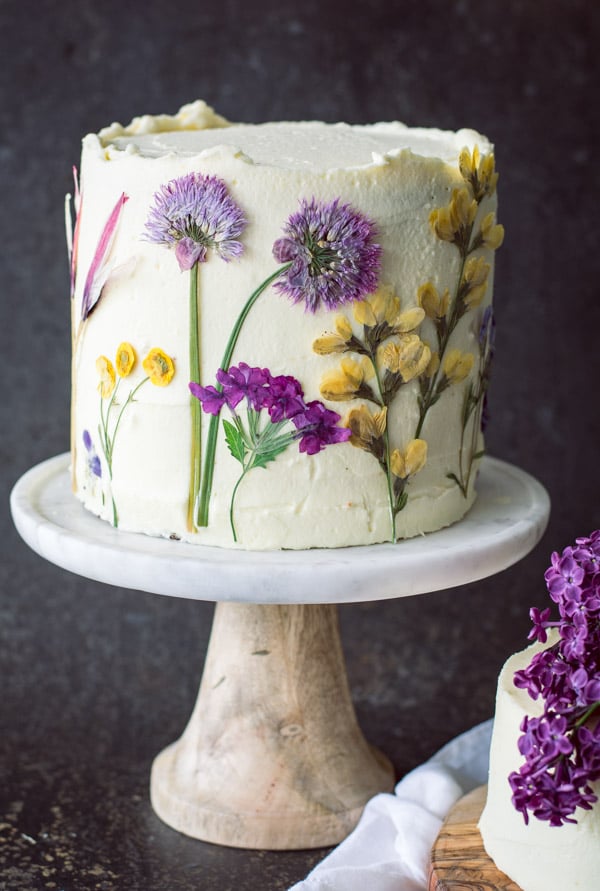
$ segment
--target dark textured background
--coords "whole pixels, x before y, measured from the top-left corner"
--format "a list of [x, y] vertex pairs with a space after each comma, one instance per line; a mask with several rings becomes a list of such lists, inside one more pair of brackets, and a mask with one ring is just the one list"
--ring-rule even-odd
[[397, 119], [416, 125], [480, 129], [497, 144], [500, 211], [508, 236], [498, 256], [495, 294], [498, 330], [488, 451], [535, 474], [551, 492], [553, 511], [546, 539], [527, 559], [499, 576], [464, 588], [401, 601], [341, 607], [340, 613], [353, 697], [365, 734], [391, 756], [399, 775], [419, 763], [450, 738], [492, 714], [496, 674], [505, 656], [524, 642], [529, 604], [545, 602], [542, 574], [550, 551], [600, 525], [598, 457], [598, 383], [600, 375], [598, 119], [600, 8], [595, 0], [479, 0], [399, 2], [240, 2], [65, 2], [0, 0], [0, 279], [1, 323], [0, 750], [0, 891], [117, 889], [153, 891], [184, 889], [282, 889], [305, 874], [323, 852], [280, 854], [232, 851], [185, 839], [161, 824], [150, 809], [147, 792], [151, 759], [179, 734], [192, 708], [209, 633], [212, 607], [93, 584], [58, 570], [29, 551], [12, 528], [7, 506], [10, 487], [29, 466], [68, 448], [69, 372], [68, 278], [63, 235], [63, 203], [83, 133], [141, 113], [171, 112], [194, 98], [203, 97], [230, 120], [307, 119], [358, 122]]

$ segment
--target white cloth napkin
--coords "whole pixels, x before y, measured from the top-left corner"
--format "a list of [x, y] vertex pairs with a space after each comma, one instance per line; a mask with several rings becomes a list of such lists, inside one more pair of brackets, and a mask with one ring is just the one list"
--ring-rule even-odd
[[446, 815], [455, 802], [463, 795], [487, 781], [492, 719], [475, 727], [451, 741], [429, 760], [409, 773], [396, 785], [394, 794], [381, 793], [369, 801], [355, 830], [317, 866], [306, 879], [294, 885], [289, 891], [408, 891], [423, 891], [427, 889], [429, 853]]

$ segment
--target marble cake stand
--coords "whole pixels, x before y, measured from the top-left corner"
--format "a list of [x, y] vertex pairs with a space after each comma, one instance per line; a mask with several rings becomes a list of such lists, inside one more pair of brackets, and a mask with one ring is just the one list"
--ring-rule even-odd
[[17, 530], [34, 551], [60, 567], [98, 581], [159, 594], [218, 601], [198, 700], [183, 736], [156, 757], [151, 774], [151, 801], [156, 812], [168, 825], [192, 837], [239, 848], [296, 849], [336, 844], [354, 827], [368, 798], [393, 788], [393, 770], [386, 757], [368, 745], [358, 725], [350, 696], [339, 633], [336, 604], [409, 596], [460, 585], [497, 573], [525, 556], [541, 538], [549, 516], [549, 498], [541, 484], [520, 469], [489, 457], [482, 461], [477, 502], [464, 520], [442, 531], [400, 543], [331, 550], [252, 552], [198, 546], [119, 531], [85, 511], [71, 493], [67, 455], [59, 455], [29, 470], [15, 486], [10, 500]]

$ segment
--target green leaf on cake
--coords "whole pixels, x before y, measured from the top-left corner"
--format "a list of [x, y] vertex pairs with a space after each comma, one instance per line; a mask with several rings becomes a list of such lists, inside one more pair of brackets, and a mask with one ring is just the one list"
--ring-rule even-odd
[[223, 426], [227, 445], [232, 456], [241, 463], [243, 464], [246, 456], [246, 447], [240, 433], [234, 425], [223, 418]]

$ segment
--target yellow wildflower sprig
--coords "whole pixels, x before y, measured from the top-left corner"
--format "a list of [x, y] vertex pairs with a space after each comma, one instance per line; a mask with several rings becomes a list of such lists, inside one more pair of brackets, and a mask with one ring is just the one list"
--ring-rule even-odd
[[460, 264], [453, 300], [440, 297], [432, 283], [427, 283], [419, 288], [419, 302], [436, 327], [438, 345], [439, 367], [425, 380], [421, 380], [420, 411], [415, 436], [420, 436], [427, 413], [449, 383], [443, 379], [444, 361], [450, 338], [460, 319], [468, 312], [481, 305], [487, 291], [490, 266], [482, 256], [472, 256], [480, 248], [495, 250], [501, 246], [504, 234], [503, 227], [497, 223], [493, 212], [486, 215], [477, 228], [476, 221], [481, 203], [496, 192], [497, 176], [493, 153], [482, 157], [477, 146], [471, 152], [465, 148], [459, 156], [459, 169], [465, 185], [453, 190], [448, 206], [434, 209], [429, 218], [431, 229], [439, 239], [455, 244], [460, 256]]
[[422, 470], [426, 463], [428, 450], [427, 441], [420, 439], [412, 439], [403, 452], [396, 448], [390, 455], [390, 466], [394, 478], [393, 489], [395, 504], [394, 508], [396, 513], [402, 510], [406, 504], [408, 497], [406, 488], [411, 478]]
[[[475, 383], [470, 382], [466, 390], [464, 398], [461, 422], [461, 437], [458, 462], [458, 473], [449, 473], [448, 478], [454, 481], [459, 487], [464, 497], [467, 499], [474, 463], [485, 454], [483, 450], [477, 451], [477, 440], [482, 424], [485, 401], [490, 379], [490, 372], [494, 349], [494, 337], [495, 327], [492, 309], [488, 307], [484, 313], [479, 333], [479, 346], [480, 360], [478, 372]], [[468, 455], [466, 444], [466, 431], [472, 417], [472, 423]]]
[[[118, 405], [117, 398], [121, 381], [132, 373], [137, 363], [137, 356], [132, 344], [123, 341], [117, 349], [114, 365], [104, 354], [96, 359], [96, 367], [99, 377], [98, 389], [100, 396], [100, 422], [98, 428], [99, 437], [107, 468], [109, 483], [113, 483], [113, 458], [116, 436], [126, 409], [132, 403], [141, 387], [149, 381], [156, 386], [167, 386], [175, 373], [174, 360], [159, 348], [152, 348], [141, 363], [147, 374], [135, 387], [131, 388], [124, 402], [118, 412], [111, 429], [110, 419]], [[118, 512], [114, 498], [111, 493], [114, 526], [118, 527]]]
[[392, 541], [396, 539], [395, 523], [396, 515], [406, 504], [405, 490], [409, 475], [405, 477], [400, 488], [391, 468], [391, 449], [387, 425], [387, 412], [394, 398], [402, 386], [424, 375], [432, 360], [431, 348], [416, 333], [427, 312], [421, 304], [404, 311], [399, 299], [390, 288], [381, 287], [366, 299], [353, 305], [354, 321], [363, 328], [361, 335], [355, 334], [351, 322], [344, 316], [339, 316], [335, 323], [335, 332], [325, 334], [313, 343], [313, 350], [321, 355], [351, 352], [358, 355], [359, 359], [343, 358], [339, 368], [324, 374], [319, 392], [326, 399], [336, 401], [360, 399], [374, 404], [378, 409], [373, 411], [365, 405], [351, 410], [346, 419], [346, 426], [353, 432], [349, 443], [374, 455], [386, 475], [392, 533]]

